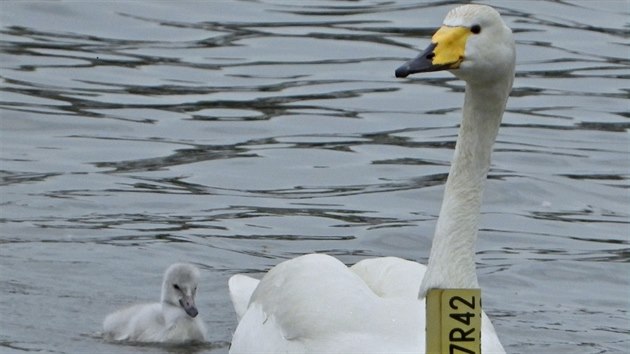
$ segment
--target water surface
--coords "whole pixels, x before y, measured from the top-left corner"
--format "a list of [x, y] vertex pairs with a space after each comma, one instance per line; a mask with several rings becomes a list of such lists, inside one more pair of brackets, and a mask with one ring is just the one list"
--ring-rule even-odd
[[[258, 1], [160, 2], [38, 2], [6, 1], [0, 3], [1, 74], [0, 111], [1, 258], [0, 287], [0, 346], [2, 353], [191, 353], [226, 353], [236, 321], [228, 296], [227, 279], [235, 273], [247, 272], [258, 276], [283, 260], [310, 252], [327, 252], [350, 264], [367, 257], [390, 255], [426, 262], [461, 113], [463, 84], [447, 73], [431, 73], [403, 80], [393, 78], [394, 69], [422, 49], [455, 1]], [[491, 1], [514, 31], [518, 48], [517, 78], [496, 146], [484, 201], [477, 260], [485, 307], [509, 353], [609, 353], [629, 351], [629, 136], [628, 43], [630, 10], [626, 1], [571, 1]], [[126, 346], [104, 342], [98, 334], [104, 315], [131, 302], [158, 300], [162, 270], [175, 261], [195, 262], [203, 271], [198, 305], [209, 330], [209, 343], [198, 347]]]

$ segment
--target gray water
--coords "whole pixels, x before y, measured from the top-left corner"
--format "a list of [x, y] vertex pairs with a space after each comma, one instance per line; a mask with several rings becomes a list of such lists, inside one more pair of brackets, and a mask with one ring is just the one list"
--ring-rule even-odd
[[[1, 187], [0, 349], [1, 353], [226, 353], [237, 322], [228, 297], [227, 278], [242, 271], [258, 276], [283, 260], [309, 252], [327, 252], [350, 265], [367, 257], [390, 255], [426, 262], [461, 113], [463, 83], [445, 72], [419, 75], [405, 80], [393, 78], [394, 69], [422, 49], [455, 1], [359, 1], [289, 0], [219, 1], [200, 2], [73, 2], [1, 1], [0, 183]], [[484, 202], [477, 258], [484, 305], [509, 353], [630, 353], [629, 208], [629, 1], [561, 1], [491, 1], [515, 33], [518, 49], [517, 78], [495, 149]], [[197, 305], [209, 329], [209, 344], [193, 347], [109, 344], [99, 336], [103, 316], [123, 305], [158, 300], [163, 269], [176, 260], [192, 262], [203, 270]]]

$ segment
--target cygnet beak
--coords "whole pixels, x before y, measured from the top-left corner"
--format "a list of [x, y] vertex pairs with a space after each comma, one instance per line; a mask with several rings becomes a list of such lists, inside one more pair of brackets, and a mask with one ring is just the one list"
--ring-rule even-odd
[[198, 311], [195, 305], [193, 297], [188, 295], [184, 295], [179, 301], [180, 304], [185, 311], [189, 316], [193, 318], [197, 316], [198, 315]]

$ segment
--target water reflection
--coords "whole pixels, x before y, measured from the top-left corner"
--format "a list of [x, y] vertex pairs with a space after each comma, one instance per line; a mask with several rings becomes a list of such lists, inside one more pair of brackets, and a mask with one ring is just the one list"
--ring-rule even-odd
[[229, 342], [214, 342], [216, 343], [178, 345], [164, 344], [153, 344], [139, 343], [113, 344], [126, 348], [132, 348], [134, 351], [151, 353], [156, 351], [172, 354], [193, 354], [213, 351], [223, 349], [229, 349]]

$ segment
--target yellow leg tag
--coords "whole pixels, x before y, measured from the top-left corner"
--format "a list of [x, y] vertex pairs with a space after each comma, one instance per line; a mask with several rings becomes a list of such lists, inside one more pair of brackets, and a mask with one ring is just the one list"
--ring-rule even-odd
[[430, 289], [427, 294], [426, 301], [426, 354], [481, 354], [481, 289]]

